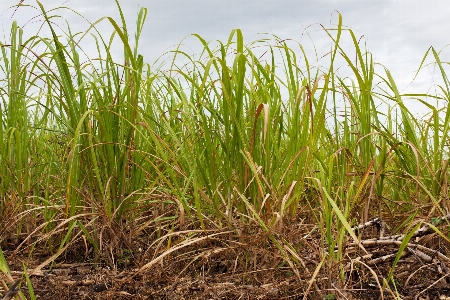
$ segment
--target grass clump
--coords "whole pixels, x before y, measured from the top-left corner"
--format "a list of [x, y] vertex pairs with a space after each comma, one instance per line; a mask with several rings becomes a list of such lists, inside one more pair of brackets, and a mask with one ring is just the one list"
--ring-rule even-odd
[[[278, 266], [286, 264], [300, 280], [300, 269], [309, 270], [301, 256], [306, 248], [314, 249], [317, 262], [311, 272], [306, 272], [311, 280], [304, 292], [323, 289], [313, 281], [322, 272], [337, 270], [342, 281], [348, 276], [346, 244], [354, 242], [363, 254], [369, 253], [353, 227], [377, 217], [390, 225], [393, 232], [406, 232], [399, 256], [421, 223], [447, 214], [449, 110], [436, 108], [425, 100], [431, 98], [448, 103], [449, 82], [437, 52], [431, 47], [420, 66], [429, 53], [441, 71], [443, 83], [440, 95], [417, 94], [401, 95], [387, 67], [376, 66], [384, 72], [380, 75], [370, 53], [361, 48], [353, 31], [344, 27], [340, 14], [335, 28], [322, 28], [330, 39], [331, 50], [321, 61], [327, 66], [312, 66], [302, 45], [274, 38], [245, 44], [241, 30], [233, 30], [225, 43], [221, 42], [214, 48], [199, 35], [193, 35], [204, 48], [198, 58], [188, 55], [181, 46], [169, 53], [171, 63], [158, 68], [145, 62], [138, 45], [147, 13], [145, 7], [139, 11], [132, 41], [118, 1], [120, 20], [103, 18], [91, 24], [86, 32], [73, 34], [69, 28], [56, 32], [54, 17], [37, 1], [46, 27], [50, 29], [51, 37], [46, 39], [38, 34], [24, 41], [22, 28], [12, 22], [10, 40], [1, 44], [0, 162], [0, 242], [4, 245], [15, 244], [15, 252], [41, 244], [54, 259], [69, 249], [70, 243], [84, 238], [87, 256], [117, 266], [117, 262], [130, 260], [133, 242], [145, 235], [153, 241], [145, 246], [156, 254], [150, 263], [142, 264], [138, 274], [182, 249], [216, 238], [229, 246], [255, 232], [265, 235], [264, 248], [268, 257], [283, 257]], [[109, 38], [93, 33], [97, 53], [83, 61], [82, 42], [90, 36], [99, 22], [108, 22], [114, 30]], [[431, 111], [427, 120], [416, 119], [404, 101], [411, 98], [423, 103]], [[123, 59], [113, 59], [112, 46], [117, 41], [123, 46]], [[341, 39], [350, 39], [353, 48], [345, 51], [341, 46]], [[340, 63], [349, 75], [345, 79], [336, 72]], [[300, 226], [304, 235], [297, 239], [292, 236]], [[392, 282], [392, 268], [383, 287]], [[262, 47], [266, 51], [262, 59], [256, 53]], [[434, 227], [446, 240], [446, 233]], [[246, 266], [248, 257], [238, 261]]]

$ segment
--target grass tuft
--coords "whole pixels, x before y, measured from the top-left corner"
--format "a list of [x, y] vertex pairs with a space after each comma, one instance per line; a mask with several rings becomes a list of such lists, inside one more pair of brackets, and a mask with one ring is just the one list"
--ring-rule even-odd
[[[332, 272], [338, 263], [339, 275], [343, 283], [348, 243], [354, 243], [364, 255], [368, 253], [362, 237], [352, 227], [377, 217], [390, 224], [394, 232], [409, 232], [402, 241], [385, 283], [393, 282], [395, 268], [421, 222], [444, 217], [448, 211], [448, 150], [450, 109], [434, 107], [428, 99], [449, 102], [450, 84], [438, 53], [430, 47], [419, 66], [420, 71], [429, 55], [440, 71], [443, 82], [439, 94], [401, 94], [388, 69], [375, 63], [370, 52], [361, 48], [353, 31], [344, 27], [341, 14], [335, 28], [322, 28], [331, 45], [331, 51], [319, 61], [322, 65], [312, 65], [302, 45], [273, 37], [246, 44], [241, 29], [232, 30], [227, 41], [213, 46], [198, 35], [192, 35], [204, 48], [198, 57], [191, 56], [180, 46], [168, 53], [170, 64], [157, 67], [146, 62], [138, 47], [147, 12], [144, 7], [139, 11], [132, 40], [118, 1], [120, 20], [105, 17], [91, 24], [85, 32], [73, 34], [69, 26], [56, 28], [53, 15], [37, 2], [51, 37], [47, 38], [37, 34], [24, 42], [22, 28], [12, 21], [10, 39], [1, 44], [0, 117], [0, 242], [18, 245], [15, 253], [44, 244], [49, 258], [38, 270], [65, 253], [71, 244], [82, 237], [89, 257], [115, 265], [134, 241], [146, 234], [155, 240], [156, 249], [166, 248], [140, 268], [135, 276], [190, 245], [229, 235], [240, 240], [243, 226], [255, 226], [263, 231], [273, 249], [301, 280], [299, 269], [307, 270], [300, 254], [304, 249], [282, 236], [298, 225], [314, 224], [311, 233], [316, 237], [318, 260], [303, 297], [318, 286], [314, 280], [322, 272]], [[422, 103], [429, 111], [429, 118], [417, 119], [406, 103], [413, 100]], [[85, 60], [81, 46], [91, 36], [98, 52]], [[95, 28], [99, 22], [109, 22], [113, 31], [110, 37], [101, 36]], [[123, 58], [113, 58], [112, 47], [116, 42], [123, 46]], [[0, 248], [0, 271], [10, 278], [8, 266]], [[343, 50], [342, 40], [351, 42], [352, 50]], [[432, 225], [436, 232], [447, 239], [446, 234]], [[32, 296], [33, 292], [27, 272], [26, 279]]]

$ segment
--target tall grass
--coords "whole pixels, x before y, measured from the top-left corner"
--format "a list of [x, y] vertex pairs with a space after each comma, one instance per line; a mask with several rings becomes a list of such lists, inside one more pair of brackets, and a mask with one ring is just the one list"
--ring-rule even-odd
[[[322, 28], [330, 40], [331, 52], [320, 62], [328, 65], [312, 66], [301, 44], [293, 44], [274, 38], [245, 44], [243, 34], [239, 29], [232, 30], [228, 40], [214, 47], [198, 35], [192, 35], [204, 48], [197, 59], [179, 47], [170, 53], [172, 63], [159, 68], [148, 64], [140, 53], [138, 43], [147, 14], [145, 7], [139, 11], [132, 40], [118, 1], [120, 20], [104, 18], [92, 23], [86, 32], [74, 35], [69, 28], [57, 33], [51, 16], [38, 1], [38, 6], [52, 35], [49, 39], [36, 35], [26, 41], [22, 41], [22, 29], [12, 22], [10, 40], [2, 44], [1, 70], [0, 183], [1, 240], [7, 235], [46, 232], [59, 237], [56, 241], [61, 249], [70, 241], [71, 229], [81, 232], [100, 255], [103, 227], [139, 228], [129, 233], [128, 239], [142, 231], [142, 226], [158, 221], [183, 230], [187, 220], [203, 230], [210, 227], [235, 229], [237, 224], [255, 222], [268, 232], [285, 256], [295, 260], [295, 249], [284, 253], [283, 241], [275, 239], [274, 232], [283, 231], [283, 221], [301, 215], [316, 223], [320, 230], [326, 255], [338, 262], [342, 257], [342, 246], [348, 234], [357, 239], [350, 226], [376, 216], [392, 219], [398, 230], [404, 230], [406, 215], [441, 215], [447, 208], [448, 141], [450, 111], [445, 107], [444, 114], [426, 101], [432, 96], [447, 103], [449, 99], [449, 82], [439, 56], [432, 47], [419, 66], [423, 66], [428, 53], [432, 54], [443, 78], [442, 95], [401, 95], [387, 68], [379, 68], [385, 73], [378, 74], [371, 54], [361, 47], [353, 31], [344, 27], [340, 14], [335, 28]], [[424, 121], [414, 118], [404, 102], [411, 97], [429, 107], [431, 117]], [[93, 32], [97, 52], [82, 63], [80, 44]], [[102, 37], [94, 28], [100, 22], [108, 22], [115, 32], [109, 37]], [[123, 46], [123, 58], [114, 59], [111, 48], [116, 41]], [[338, 61], [342, 62], [350, 75], [344, 78], [337, 73]], [[162, 214], [160, 219], [144, 220], [149, 210]], [[343, 38], [351, 41], [353, 48], [345, 51], [340, 45]], [[176, 213], [163, 216], [166, 206], [176, 206]], [[267, 50], [262, 60], [255, 54], [258, 46]]]

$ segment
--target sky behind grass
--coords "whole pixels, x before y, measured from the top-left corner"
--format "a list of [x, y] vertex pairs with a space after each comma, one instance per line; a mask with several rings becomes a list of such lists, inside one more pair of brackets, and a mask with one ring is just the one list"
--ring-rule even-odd
[[[248, 0], [233, 1], [229, 0], [214, 1], [200, 0], [129, 0], [120, 2], [130, 29], [134, 29], [136, 17], [140, 7], [148, 7], [148, 14], [143, 34], [140, 40], [140, 51], [144, 56], [146, 62], [153, 62], [165, 52], [172, 49], [187, 36], [193, 33], [198, 33], [206, 40], [211, 41], [220, 40], [225, 42], [233, 28], [241, 28], [247, 43], [267, 36], [260, 33], [274, 34], [283, 39], [287, 38], [297, 40], [311, 50], [314, 43], [319, 57], [327, 53], [330, 48], [330, 41], [320, 26], [335, 27], [337, 23], [337, 11], [342, 14], [344, 25], [353, 29], [355, 33], [373, 54], [374, 60], [389, 68], [401, 91], [405, 89], [413, 78], [427, 49], [432, 45], [438, 51], [443, 50], [440, 58], [444, 61], [450, 61], [450, 49], [445, 47], [450, 41], [450, 2], [446, 0], [429, 1], [417, 0], [398, 1], [392, 0], [318, 0], [310, 1], [278, 0], [274, 1]], [[24, 27], [26, 35], [32, 36], [43, 22], [38, 10], [31, 7], [22, 7], [16, 10], [10, 6], [21, 1], [0, 0], [0, 41], [7, 41], [12, 20], [17, 20], [19, 25]], [[85, 18], [93, 22], [104, 16], [110, 16], [119, 21], [119, 14], [114, 0], [41, 0], [47, 11], [57, 7], [65, 6], [76, 10]], [[409, 92], [430, 88], [434, 77], [439, 81], [439, 73], [431, 67], [422, 72], [413, 85], [409, 87]], [[89, 25], [85, 20], [66, 9], [60, 9], [48, 14], [57, 14], [63, 16], [69, 23], [73, 32], [86, 30]], [[193, 38], [188, 38], [184, 42], [190, 55], [200, 52], [203, 47]], [[112, 27], [106, 20], [98, 25], [102, 34], [111, 32]], [[35, 0], [24, 0], [21, 4], [37, 7]]]

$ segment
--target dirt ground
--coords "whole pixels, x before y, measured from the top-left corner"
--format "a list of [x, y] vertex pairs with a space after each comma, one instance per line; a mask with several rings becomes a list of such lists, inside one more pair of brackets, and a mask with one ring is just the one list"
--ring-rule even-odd
[[[339, 264], [321, 258], [323, 243], [318, 235], [310, 234], [311, 226], [288, 227], [276, 239], [280, 241], [284, 240], [295, 247], [297, 255], [290, 261], [285, 260], [276, 244], [266, 233], [253, 229], [243, 229], [239, 236], [226, 233], [208, 238], [207, 234], [199, 234], [203, 239], [183, 247], [178, 247], [181, 243], [181, 236], [172, 241], [172, 252], [168, 251], [167, 245], [155, 245], [145, 234], [124, 245], [119, 243], [111, 244], [103, 259], [96, 262], [91, 249], [81, 240], [73, 245], [51, 265], [47, 265], [30, 278], [37, 299], [204, 299], [394, 299], [397, 292], [400, 299], [446, 299], [450, 294], [450, 279], [446, 261], [437, 257], [431, 263], [414, 255], [404, 255], [399, 261], [394, 273], [395, 285], [383, 286], [383, 278], [387, 278], [394, 258], [385, 259], [387, 254], [397, 254], [398, 247], [381, 245], [367, 248], [375, 264], [367, 267], [368, 259], [361, 254], [348, 250]], [[2, 248], [14, 279], [21, 279], [24, 264], [30, 275], [34, 269], [49, 257], [41, 248], [24, 248], [18, 252], [16, 241], [3, 241]], [[447, 255], [447, 245], [439, 236], [431, 235], [422, 243]], [[20, 289], [29, 300], [27, 287], [23, 280]], [[287, 243], [282, 248], [288, 251]], [[0, 293], [5, 294], [4, 288]]]

